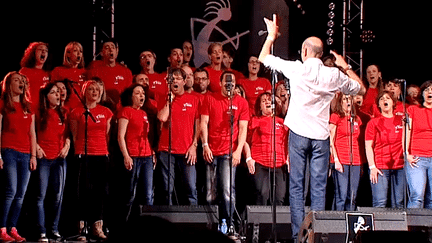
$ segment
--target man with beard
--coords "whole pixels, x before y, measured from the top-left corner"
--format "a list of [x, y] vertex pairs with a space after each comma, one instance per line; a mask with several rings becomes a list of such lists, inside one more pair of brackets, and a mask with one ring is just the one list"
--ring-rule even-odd
[[199, 68], [194, 71], [194, 85], [193, 87], [195, 91], [201, 93], [201, 94], [205, 94], [208, 93], [209, 80], [209, 76], [207, 71], [208, 70]]

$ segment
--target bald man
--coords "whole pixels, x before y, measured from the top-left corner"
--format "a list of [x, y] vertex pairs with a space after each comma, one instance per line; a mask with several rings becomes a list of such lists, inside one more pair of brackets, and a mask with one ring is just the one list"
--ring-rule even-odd
[[278, 35], [278, 28], [275, 14], [272, 20], [264, 18], [267, 28], [268, 35], [260, 54], [259, 59], [265, 66], [282, 73], [290, 80], [291, 95], [289, 108], [284, 123], [290, 128], [289, 141], [290, 179], [290, 204], [293, 239], [297, 239], [298, 232], [304, 217], [304, 187], [307, 158], [309, 158], [310, 168], [311, 210], [325, 210], [325, 196], [330, 152], [329, 129], [330, 103], [337, 91], [347, 94], [353, 95], [365, 93], [365, 88], [360, 79], [346, 62], [343, 57], [332, 51], [336, 59], [335, 63], [342, 69], [344, 73], [337, 68], [324, 66], [320, 59], [323, 53], [323, 43], [318, 37], [309, 37], [303, 42], [301, 52], [302, 61], [287, 61], [270, 54], [271, 47]]

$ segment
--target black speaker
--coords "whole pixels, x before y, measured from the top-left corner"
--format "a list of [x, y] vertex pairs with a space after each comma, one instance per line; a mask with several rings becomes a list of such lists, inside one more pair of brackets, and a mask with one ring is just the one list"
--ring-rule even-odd
[[387, 208], [362, 207], [361, 207], [358, 207], [357, 211], [368, 212], [406, 212], [407, 216], [408, 227], [427, 227], [431, 228], [432, 226], [432, 210], [430, 209], [423, 209], [425, 208], [417, 209], [411, 209], [407, 208], [403, 209]]
[[385, 211], [388, 212], [406, 212], [407, 216], [408, 230], [412, 233], [412, 237], [415, 237], [423, 239], [428, 239], [424, 240], [410, 241], [413, 242], [427, 242], [432, 243], [432, 209], [426, 209], [422, 208], [418, 209], [410, 209], [406, 208], [402, 209], [388, 208], [361, 207], [358, 207], [358, 211], [369, 212]]
[[[347, 232], [347, 213], [353, 214], [358, 212], [334, 211], [311, 211], [305, 218], [300, 229], [298, 236], [298, 242], [304, 243], [321, 242], [346, 242]], [[372, 214], [371, 219], [373, 222], [374, 230], [379, 231], [408, 231], [407, 217], [405, 212], [378, 212], [361, 213], [368, 214]], [[364, 227], [358, 221], [353, 223]], [[354, 217], [360, 218], [358, 215]], [[365, 220], [361, 217], [363, 222]]]
[[208, 206], [148, 206], [140, 205], [140, 216], [156, 216], [167, 220], [181, 227], [182, 226], [191, 227], [199, 229], [203, 229], [205, 228], [214, 230], [218, 230], [218, 219], [219, 215], [218, 210], [218, 206], [214, 205]]
[[[273, 221], [272, 214], [272, 206], [258, 206], [250, 205], [246, 207], [246, 219], [247, 223], [246, 240], [248, 242], [256, 243], [265, 242], [272, 238], [272, 225]], [[292, 239], [291, 221], [291, 215], [289, 206], [276, 206], [276, 236], [278, 242], [286, 242]], [[305, 208], [306, 213], [309, 212], [309, 207]]]

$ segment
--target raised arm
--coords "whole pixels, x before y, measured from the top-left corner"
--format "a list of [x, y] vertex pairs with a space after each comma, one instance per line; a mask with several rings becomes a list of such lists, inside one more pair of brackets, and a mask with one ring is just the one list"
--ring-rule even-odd
[[262, 63], [263, 63], [265, 59], [271, 52], [271, 48], [278, 35], [278, 28], [276, 20], [277, 17], [276, 14], [273, 14], [273, 20], [270, 20], [264, 17], [264, 21], [266, 25], [268, 35], [266, 40], [264, 43], [258, 59]]
[[343, 57], [344, 56], [342, 56], [331, 50], [330, 53], [335, 56], [336, 60], [335, 59], [335, 64], [340, 67], [345, 71], [349, 78], [359, 83], [360, 87], [360, 91], [358, 93], [359, 95], [363, 95], [366, 93], [366, 89], [363, 83], [360, 78], [350, 67]]

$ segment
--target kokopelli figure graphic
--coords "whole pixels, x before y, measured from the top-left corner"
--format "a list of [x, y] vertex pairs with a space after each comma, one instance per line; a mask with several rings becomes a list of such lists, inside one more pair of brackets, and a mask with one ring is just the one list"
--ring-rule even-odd
[[[191, 18], [191, 29], [192, 43], [194, 47], [194, 63], [196, 67], [200, 67], [203, 63], [208, 62], [208, 55], [207, 50], [210, 44], [215, 41], [210, 41], [210, 37], [213, 31], [216, 30], [226, 38], [225, 40], [217, 41], [218, 42], [223, 43], [221, 44], [231, 43], [237, 51], [239, 44], [239, 38], [244, 35], [248, 34], [250, 31], [248, 30], [240, 34], [236, 33], [235, 37], [231, 37], [228, 35], [219, 27], [216, 25], [221, 21], [229, 21], [232, 17], [230, 1], [228, 0], [220, 0], [220, 2], [216, 1], [207, 2], [206, 6], [204, 18], [208, 16], [215, 15], [216, 17], [210, 21], [207, 21], [203, 19]], [[205, 24], [197, 36], [195, 36], [195, 29], [194, 29], [196, 22]]]

